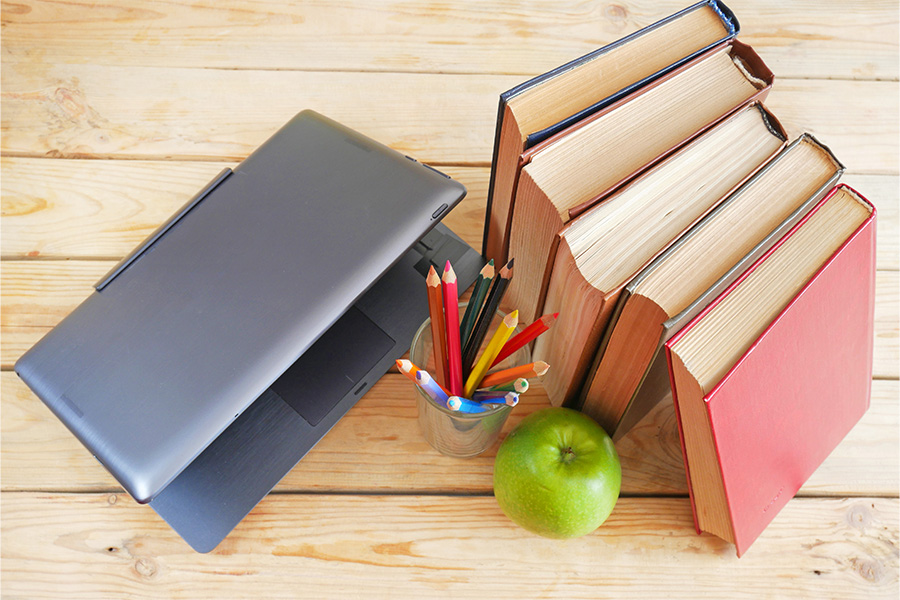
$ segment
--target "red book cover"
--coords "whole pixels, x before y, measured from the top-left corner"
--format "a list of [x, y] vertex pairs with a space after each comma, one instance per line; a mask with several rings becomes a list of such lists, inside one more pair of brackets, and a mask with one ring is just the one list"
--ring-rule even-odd
[[[871, 214], [832, 255], [704, 399], [738, 555], [742, 555], [869, 408], [872, 376], [875, 266], [875, 209], [871, 206]], [[835, 188], [812, 211], [707, 308], [665, 345], [672, 375], [671, 347], [809, 219], [811, 215], [842, 187], [861, 199], [861, 195], [844, 185]], [[686, 469], [689, 473], [680, 412], [676, 409]], [[696, 525], [697, 513], [694, 489], [690, 490]]]

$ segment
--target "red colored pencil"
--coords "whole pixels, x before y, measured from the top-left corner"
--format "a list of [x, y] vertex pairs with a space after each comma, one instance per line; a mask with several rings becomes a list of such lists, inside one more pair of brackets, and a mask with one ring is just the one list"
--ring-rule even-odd
[[559, 312], [551, 314], [544, 315], [508, 341], [501, 350], [497, 357], [490, 366], [492, 368], [521, 348], [549, 329], [557, 319]]
[[447, 386], [453, 396], [463, 395], [463, 383], [460, 336], [458, 298], [457, 287], [457, 277], [448, 259], [442, 278], [442, 290], [445, 316], [449, 380]]
[[444, 388], [448, 388], [449, 374], [446, 349], [446, 330], [443, 309], [441, 279], [432, 265], [426, 278], [433, 344], [433, 353], [435, 364], [434, 372], [436, 381]]

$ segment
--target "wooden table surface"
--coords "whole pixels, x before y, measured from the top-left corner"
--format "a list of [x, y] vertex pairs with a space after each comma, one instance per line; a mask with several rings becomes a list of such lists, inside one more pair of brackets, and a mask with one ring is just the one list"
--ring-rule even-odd
[[[469, 197], [445, 221], [476, 247], [480, 242], [498, 94], [513, 85], [674, 12], [690, 0], [598, 2], [471, 0], [444, 2], [349, 0], [342, 2], [217, 2], [4, 0], [2, 7], [2, 431], [2, 593], [4, 598], [273, 598], [288, 597], [653, 598], [898, 598], [898, 373], [898, 240], [898, 16], [896, 0], [848, 4], [834, 0], [737, 0], [729, 3], [742, 23], [741, 39], [753, 45], [777, 76], [768, 104], [793, 136], [810, 130], [849, 166], [845, 180], [868, 196], [879, 208], [874, 380], [871, 409], [741, 560], [719, 538], [694, 533], [672, 404], [662, 405], [618, 444], [624, 475], [622, 496], [608, 522], [591, 536], [563, 542], [535, 537], [506, 520], [491, 494], [493, 450], [474, 460], [448, 460], [426, 446], [417, 429], [412, 388], [399, 374], [387, 374], [212, 554], [197, 555], [149, 509], [133, 502], [10, 370], [16, 358], [88, 295], [94, 282], [224, 166], [238, 162], [299, 110], [311, 107], [425, 162], [439, 166], [469, 187]], [[538, 391], [527, 395], [506, 429], [548, 402]]]

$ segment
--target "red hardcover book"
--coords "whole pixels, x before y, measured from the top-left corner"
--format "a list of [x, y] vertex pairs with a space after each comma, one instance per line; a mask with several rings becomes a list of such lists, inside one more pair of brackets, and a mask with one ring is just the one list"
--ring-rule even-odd
[[[706, 531], [733, 542], [740, 557], [868, 409], [872, 372], [875, 263], [875, 208], [851, 188], [842, 185], [833, 189], [812, 211], [665, 346], [697, 533]], [[768, 301], [775, 316], [758, 324], [744, 322], [762, 313], [755, 307]], [[788, 299], [782, 308], [777, 308], [779, 294]]]

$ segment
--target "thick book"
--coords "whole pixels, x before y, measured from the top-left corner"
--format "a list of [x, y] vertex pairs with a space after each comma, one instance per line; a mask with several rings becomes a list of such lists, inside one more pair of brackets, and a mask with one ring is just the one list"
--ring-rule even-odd
[[670, 393], [668, 371], [662, 345], [704, 308], [792, 227], [833, 187], [844, 168], [830, 150], [805, 133], [780, 152], [762, 169], [639, 274], [624, 289], [587, 379], [582, 396], [582, 410], [594, 418], [617, 440]]
[[536, 340], [533, 357], [553, 365], [542, 382], [553, 405], [571, 404], [576, 400], [588, 368], [592, 362], [620, 291], [634, 276], [778, 152], [785, 145], [786, 135], [776, 119], [757, 102], [734, 114], [610, 197], [573, 221], [561, 233], [545, 306], [547, 312], [560, 312], [555, 326]]
[[521, 156], [510, 229], [510, 256], [516, 259], [517, 276], [511, 283], [506, 300], [518, 309], [523, 320], [531, 321], [541, 314], [558, 233], [567, 223], [734, 111], [755, 100], [764, 99], [772, 84], [773, 74], [750, 47], [735, 41], [711, 50], [629, 96], [583, 120], [529, 150]]
[[875, 208], [850, 187], [838, 186], [730, 287], [665, 345], [696, 528], [734, 543], [741, 556], [868, 409], [871, 392], [875, 271]]
[[739, 32], [739, 25], [731, 10], [717, 0], [704, 0], [623, 38], [510, 89], [500, 96], [485, 224], [483, 254], [499, 264], [505, 263], [508, 244], [508, 226], [518, 159], [522, 152], [683, 64], [708, 49], [734, 37]]

